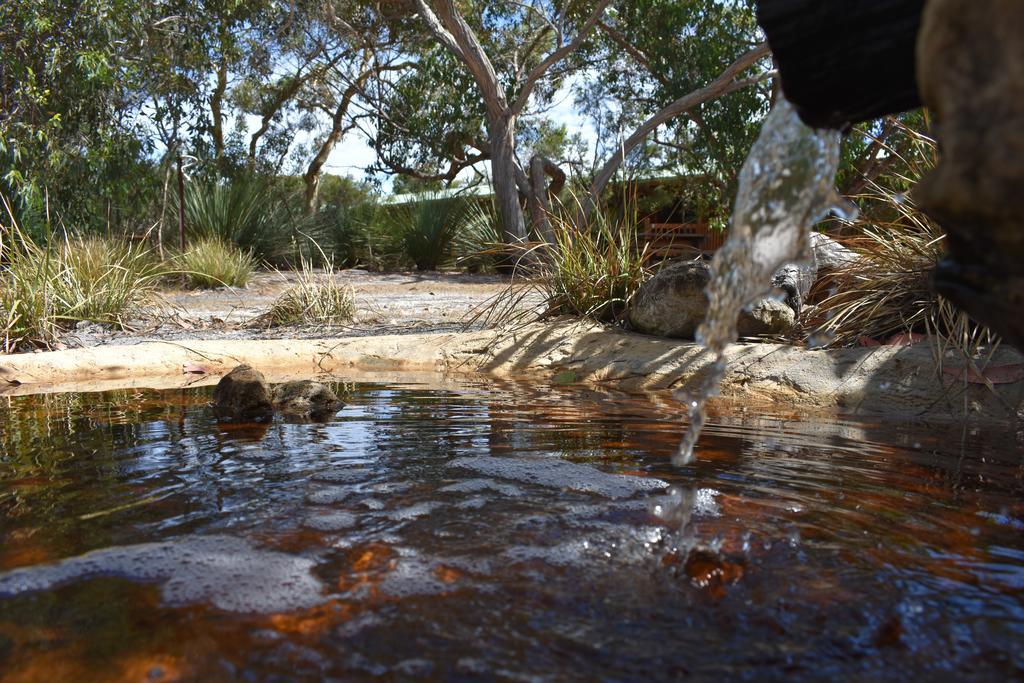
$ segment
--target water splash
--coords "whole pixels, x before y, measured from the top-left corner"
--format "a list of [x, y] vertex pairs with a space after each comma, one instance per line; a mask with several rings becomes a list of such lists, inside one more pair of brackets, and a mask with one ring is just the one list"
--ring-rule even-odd
[[716, 394], [726, 370], [725, 348], [737, 339], [737, 318], [740, 310], [766, 294], [775, 271], [784, 264], [811, 258], [809, 236], [811, 226], [835, 207], [843, 205], [833, 186], [839, 162], [840, 135], [837, 131], [815, 130], [803, 124], [790, 104], [781, 96], [766, 120], [761, 132], [741, 170], [738, 191], [728, 239], [711, 263], [712, 278], [706, 289], [710, 304], [705, 319], [698, 332], [697, 341], [706, 347], [714, 359], [699, 392], [688, 403], [690, 426], [673, 459], [675, 466], [687, 465], [693, 461], [694, 449], [706, 419], [705, 405], [708, 398]]

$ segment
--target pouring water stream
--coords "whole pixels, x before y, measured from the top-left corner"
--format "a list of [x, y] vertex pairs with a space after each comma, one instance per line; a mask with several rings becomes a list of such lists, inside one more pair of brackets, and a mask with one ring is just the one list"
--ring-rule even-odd
[[688, 400], [690, 426], [672, 460], [679, 467], [693, 462], [695, 447], [706, 419], [706, 400], [716, 394], [726, 370], [725, 348], [738, 339], [737, 318], [742, 308], [753, 303], [768, 292], [772, 275], [781, 265], [812, 258], [809, 235], [812, 225], [841, 203], [833, 185], [839, 162], [840, 132], [811, 129], [803, 123], [790, 103], [779, 96], [741, 170], [737, 195], [728, 238], [711, 263], [712, 278], [706, 289], [709, 305], [705, 320], [698, 331], [697, 339], [714, 357], [710, 370], [696, 395]]

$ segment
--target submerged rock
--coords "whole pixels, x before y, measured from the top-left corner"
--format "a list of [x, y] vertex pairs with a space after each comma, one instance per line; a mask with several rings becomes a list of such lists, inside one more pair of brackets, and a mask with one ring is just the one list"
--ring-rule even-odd
[[273, 389], [273, 406], [288, 417], [300, 419], [317, 419], [329, 416], [341, 408], [343, 403], [330, 388], [320, 383], [309, 380], [298, 380], [279, 385]]
[[257, 418], [269, 416], [273, 409], [273, 401], [270, 388], [262, 374], [257, 370], [247, 365], [239, 365], [221, 379], [213, 392], [213, 404], [215, 412], [222, 418]]

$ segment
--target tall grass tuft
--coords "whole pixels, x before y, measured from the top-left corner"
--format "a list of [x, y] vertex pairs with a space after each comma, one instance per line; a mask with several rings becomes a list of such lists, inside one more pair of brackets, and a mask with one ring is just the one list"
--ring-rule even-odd
[[351, 287], [337, 282], [333, 277], [333, 262], [324, 254], [325, 272], [321, 273], [316, 270], [311, 260], [303, 258], [299, 269], [293, 273], [297, 279], [295, 284], [286, 289], [272, 305], [270, 309], [255, 321], [256, 325], [271, 327], [291, 325], [310, 325], [337, 326], [351, 322], [355, 314], [354, 293]]
[[215, 237], [199, 239], [187, 247], [186, 251], [174, 257], [173, 263], [177, 271], [184, 275], [187, 286], [196, 289], [215, 289], [221, 287], [245, 287], [257, 268], [257, 262], [251, 253], [243, 251], [234, 245]]
[[[646, 265], [648, 255], [638, 239], [639, 219], [633, 202], [626, 202], [625, 209], [617, 211], [601, 206], [594, 208], [587, 219], [581, 222], [581, 203], [574, 197], [572, 206], [559, 206], [550, 217], [554, 242], [523, 245], [510, 287], [487, 307], [477, 318], [500, 323], [522, 320], [524, 316], [563, 314], [579, 316], [603, 322], [620, 323], [632, 298], [651, 274]], [[531, 303], [538, 300], [542, 302], [539, 308]]]
[[0, 274], [0, 349], [7, 354], [28, 345], [51, 345], [59, 339], [61, 333], [80, 321], [96, 322], [124, 327], [131, 316], [139, 314], [141, 308], [150, 298], [164, 270], [145, 247], [108, 238], [82, 237], [62, 232], [52, 236], [45, 246], [39, 245], [22, 231], [9, 212], [10, 225], [0, 225], [0, 233], [6, 267]]
[[469, 203], [463, 215], [455, 236], [453, 246], [456, 258], [455, 265], [475, 273], [493, 271], [505, 249], [497, 208], [492, 200]]

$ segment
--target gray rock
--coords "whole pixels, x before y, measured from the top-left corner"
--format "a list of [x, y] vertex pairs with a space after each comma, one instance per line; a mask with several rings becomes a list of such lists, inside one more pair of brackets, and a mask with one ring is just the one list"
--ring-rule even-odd
[[710, 279], [708, 264], [701, 260], [674, 262], [664, 265], [656, 275], [641, 286], [630, 306], [628, 317], [630, 325], [638, 331], [656, 336], [691, 339], [704, 318], [707, 308], [707, 301], [704, 290]]
[[256, 418], [269, 416], [272, 412], [273, 406], [271, 391], [262, 373], [247, 365], [239, 365], [221, 379], [213, 392], [213, 406], [219, 417], [228, 418]]
[[[695, 260], [669, 263], [640, 288], [631, 305], [628, 316], [631, 326], [642, 333], [671, 338], [693, 339], [697, 329], [704, 319], [707, 309], [707, 301], [704, 289], [710, 279], [710, 271], [706, 262]], [[773, 336], [781, 335], [792, 329], [796, 321], [796, 311], [790, 306], [774, 299], [764, 299], [740, 314], [738, 326], [741, 336], [751, 337], [768, 335]]]
[[816, 232], [811, 234], [811, 240], [817, 274], [820, 275], [822, 271], [835, 270], [850, 264], [858, 258], [857, 253], [838, 242], [828, 235]]
[[273, 392], [273, 401], [274, 407], [289, 417], [301, 419], [318, 419], [329, 416], [341, 408], [343, 404], [328, 386], [309, 380], [300, 380], [278, 385]]
[[742, 311], [737, 321], [737, 330], [740, 337], [780, 336], [786, 334], [795, 327], [797, 320], [797, 314], [786, 301], [780, 301], [776, 299], [766, 298], [757, 302], [747, 310]]
[[817, 270], [814, 263], [804, 263], [786, 264], [776, 271], [772, 279], [772, 286], [775, 290], [779, 290], [784, 296], [783, 302], [790, 308], [795, 318], [799, 316], [805, 301], [817, 277]]

